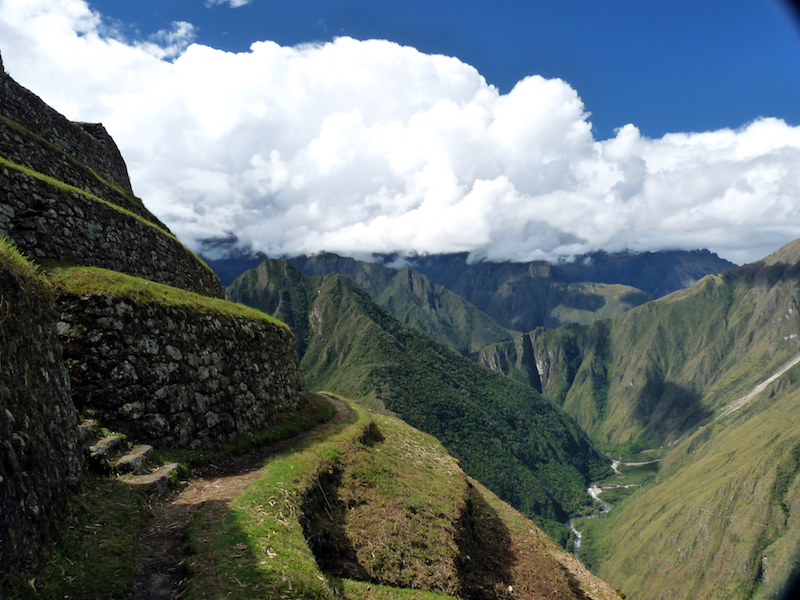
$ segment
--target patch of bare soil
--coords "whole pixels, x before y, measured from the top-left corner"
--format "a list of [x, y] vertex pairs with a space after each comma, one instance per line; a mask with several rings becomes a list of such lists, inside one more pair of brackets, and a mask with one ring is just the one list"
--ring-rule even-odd
[[295, 437], [261, 447], [250, 453], [215, 467], [204, 475], [188, 482], [184, 488], [154, 508], [154, 515], [140, 540], [136, 561], [138, 575], [131, 594], [131, 600], [171, 600], [181, 598], [185, 591], [185, 584], [190, 574], [184, 563], [188, 556], [184, 541], [185, 526], [203, 503], [207, 501], [215, 501], [225, 506], [241, 494], [260, 475], [265, 459], [275, 454], [297, 446], [311, 438], [346, 421], [349, 415], [349, 408], [338, 399], [327, 397], [336, 405], [337, 414], [332, 420]]

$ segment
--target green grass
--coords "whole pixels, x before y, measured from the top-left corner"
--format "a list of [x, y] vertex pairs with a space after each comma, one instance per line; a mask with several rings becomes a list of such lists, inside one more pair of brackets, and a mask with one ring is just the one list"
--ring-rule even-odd
[[[303, 448], [270, 460], [261, 478], [229, 507], [206, 505], [189, 526], [189, 539], [195, 553], [191, 564], [194, 574], [187, 597], [284, 598], [408, 598], [431, 599], [448, 597], [435, 589], [456, 585], [451, 561], [458, 552], [453, 537], [453, 526], [464, 505], [467, 483], [454, 461], [434, 439], [393, 419], [370, 414], [355, 404], [350, 422], [326, 439], [313, 441]], [[330, 571], [320, 571], [320, 557], [331, 556], [323, 553], [315, 559], [308, 544], [342, 544], [341, 535], [346, 535], [367, 583], [356, 581], [337, 570], [352, 568], [344, 559]], [[403, 589], [413, 587], [434, 593]], [[346, 513], [345, 524], [338, 520]]]
[[186, 598], [222, 597], [249, 598], [277, 597], [294, 598], [333, 598], [332, 593], [305, 541], [299, 517], [299, 497], [313, 482], [318, 473], [333, 464], [342, 454], [342, 445], [357, 438], [370, 420], [365, 411], [357, 411], [339, 431], [322, 444], [308, 443], [306, 448], [276, 457], [269, 461], [261, 478], [229, 508], [218, 504], [206, 504], [189, 524], [187, 535], [193, 554], [190, 566], [194, 574]]
[[[32, 572], [19, 573], [14, 579], [11, 599], [58, 598], [94, 599], [101, 598], [128, 598], [135, 577], [134, 560], [139, 538], [150, 515], [150, 504], [153, 500], [140, 487], [123, 484], [120, 480], [85, 473], [83, 486], [69, 500], [69, 515], [64, 533], [52, 550], [51, 557], [45, 567]], [[332, 417], [335, 410], [327, 400], [313, 394], [304, 410], [279, 415], [270, 427], [261, 432], [237, 439], [213, 452], [200, 453], [189, 451], [157, 452], [153, 463], [177, 461], [197, 469], [232, 455], [238, 455], [256, 446], [283, 440], [308, 430]]]
[[46, 148], [49, 153], [65, 157], [75, 168], [85, 172], [98, 180], [100, 184], [113, 190], [117, 193], [125, 197], [128, 201], [143, 207], [141, 200], [126, 190], [116, 183], [106, 179], [88, 166], [82, 163], [50, 142], [30, 131], [18, 123], [4, 116], [0, 115], [0, 121], [21, 135], [35, 140], [37, 144]]
[[38, 572], [16, 574], [10, 599], [67, 598], [93, 600], [98, 598], [115, 599], [126, 599], [135, 577], [134, 553], [142, 530], [150, 515], [148, 499], [143, 490], [126, 485], [117, 480], [86, 474], [80, 491], [70, 498], [65, 534], [60, 539], [48, 564]]
[[[633, 597], [644, 599], [664, 597], [739, 600], [761, 599], [789, 576], [795, 567], [800, 533], [793, 524], [800, 513], [800, 483], [797, 466], [800, 431], [800, 384], [786, 386], [778, 381], [751, 405], [686, 438], [663, 459], [660, 473], [605, 517], [583, 522], [584, 540], [581, 557], [594, 570]], [[761, 558], [767, 556], [769, 586], [759, 577]]]
[[10, 270], [13, 276], [20, 278], [34, 278], [38, 280], [43, 281], [41, 276], [35, 264], [28, 260], [6, 236], [0, 239], [0, 261], [6, 269]]
[[188, 254], [194, 257], [209, 273], [213, 274], [210, 268], [192, 252], [182, 244], [174, 234], [123, 207], [105, 200], [95, 195], [24, 166], [0, 157], [0, 166], [12, 169], [39, 180], [63, 192], [77, 194], [90, 201], [99, 203], [125, 216], [136, 220], [145, 226], [153, 228], [176, 243]]
[[137, 304], [144, 305], [151, 303], [184, 308], [214, 314], [218, 314], [232, 317], [266, 321], [287, 328], [283, 322], [263, 312], [238, 304], [154, 282], [141, 278], [105, 269], [95, 267], [46, 265], [46, 276], [58, 290], [74, 295], [97, 294], [127, 299]]

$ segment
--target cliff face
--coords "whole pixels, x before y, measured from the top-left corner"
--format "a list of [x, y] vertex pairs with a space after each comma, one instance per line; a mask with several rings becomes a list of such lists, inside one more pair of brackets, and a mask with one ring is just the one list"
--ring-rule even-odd
[[8, 574], [43, 557], [44, 548], [57, 536], [70, 488], [81, 482], [81, 449], [78, 440], [78, 410], [133, 439], [174, 446], [212, 446], [235, 435], [263, 430], [278, 412], [296, 410], [305, 404], [306, 391], [293, 338], [287, 327], [256, 312], [237, 309], [224, 300], [220, 280], [133, 196], [124, 160], [103, 126], [70, 122], [8, 76], [0, 65], [0, 597]]

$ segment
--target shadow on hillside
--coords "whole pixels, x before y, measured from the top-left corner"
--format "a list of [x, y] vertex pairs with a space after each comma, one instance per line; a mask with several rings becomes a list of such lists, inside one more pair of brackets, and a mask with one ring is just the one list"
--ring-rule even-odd
[[648, 438], [654, 443], [664, 443], [679, 436], [713, 416], [713, 411], [701, 403], [702, 397], [700, 393], [684, 385], [669, 381], [665, 381], [658, 374], [648, 373], [645, 386], [638, 399], [635, 414]]
[[800, 281], [800, 263], [777, 263], [770, 265], [765, 265], [761, 262], [757, 262], [747, 264], [735, 269], [725, 272], [722, 276], [727, 283], [734, 283], [768, 288], [773, 286], [781, 280], [789, 280]]
[[304, 492], [301, 507], [301, 522], [304, 537], [322, 572], [339, 577], [360, 580], [369, 580], [367, 573], [359, 562], [357, 554], [345, 530], [345, 522], [347, 508], [340, 498], [338, 493], [343, 473], [341, 467], [319, 474], [314, 484]]
[[459, 582], [463, 598], [470, 600], [495, 600], [508, 597], [507, 587], [512, 581], [512, 568], [514, 561], [510, 532], [498, 514], [486, 501], [476, 487], [470, 485], [470, 494], [468, 507], [458, 524], [457, 542], [459, 549]]

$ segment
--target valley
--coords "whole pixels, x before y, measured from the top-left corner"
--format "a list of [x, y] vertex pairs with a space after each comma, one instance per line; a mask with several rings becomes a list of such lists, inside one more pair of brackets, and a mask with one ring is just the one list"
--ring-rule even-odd
[[[204, 263], [134, 196], [123, 158], [102, 125], [70, 122], [0, 70], [0, 434], [0, 596], [12, 598], [420, 598], [504, 599], [513, 598], [763, 600], [789, 594], [800, 556], [800, 239], [740, 268], [705, 250], [583, 255], [572, 262], [472, 263], [467, 255], [374, 255], [371, 263], [329, 253], [274, 259], [246, 252]], [[112, 438], [129, 450], [148, 447], [152, 471], [170, 467], [159, 491], [136, 486], [109, 458], [98, 458], [100, 440]]]

